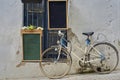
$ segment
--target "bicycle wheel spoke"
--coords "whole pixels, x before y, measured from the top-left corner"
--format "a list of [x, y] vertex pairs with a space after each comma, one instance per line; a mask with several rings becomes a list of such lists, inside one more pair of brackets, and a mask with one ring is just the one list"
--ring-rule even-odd
[[43, 57], [41, 58], [43, 58], [41, 62], [40, 61], [40, 66], [42, 71], [47, 77], [52, 78], [60, 78], [66, 75], [70, 69], [71, 65], [71, 58], [69, 54], [70, 53], [66, 53], [68, 52], [64, 50], [66, 49], [62, 49], [60, 52], [60, 56], [59, 53], [59, 51], [57, 50], [54, 49], [56, 48], [50, 48], [46, 50], [43, 52]]
[[97, 58], [98, 57], [99, 59], [100, 55], [94, 50], [93, 49], [92, 53], [91, 55], [90, 53], [91, 57], [96, 57]]
[[[109, 73], [115, 69], [117, 67], [119, 59], [118, 55], [118, 51], [117, 50], [112, 44], [108, 43], [99, 43], [93, 46], [95, 47], [93, 49], [92, 47], [89, 53], [89, 60], [93, 60], [92, 59], [94, 60], [98, 58], [101, 59], [95, 62], [94, 63], [90, 62], [90, 65], [93, 69], [94, 70], [99, 73]], [[96, 56], [97, 54], [98, 52], [98, 56]], [[93, 55], [94, 54], [96, 55]]]

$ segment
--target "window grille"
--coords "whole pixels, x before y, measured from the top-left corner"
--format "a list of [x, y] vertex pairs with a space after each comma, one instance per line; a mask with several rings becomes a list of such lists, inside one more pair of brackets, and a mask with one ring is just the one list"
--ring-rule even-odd
[[34, 25], [34, 26], [38, 27], [42, 27], [44, 22], [43, 23], [44, 19], [43, 15], [44, 11], [44, 0], [41, 1], [43, 2], [39, 3], [24, 3], [24, 26]]
[[[47, 46], [49, 47], [53, 45], [57, 45], [57, 41], [59, 38], [58, 34], [58, 30], [50, 30], [48, 33], [48, 40], [47, 38], [48, 42], [47, 40], [48, 44]], [[62, 32], [66, 35], [67, 35], [67, 30], [63, 30]], [[65, 39], [67, 39], [67, 36], [65, 36]], [[64, 41], [65, 45], [67, 44], [65, 43]]]

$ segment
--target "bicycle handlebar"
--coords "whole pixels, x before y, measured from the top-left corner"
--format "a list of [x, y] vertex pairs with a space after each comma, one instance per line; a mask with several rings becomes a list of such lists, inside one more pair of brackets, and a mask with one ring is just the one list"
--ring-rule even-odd
[[64, 36], [64, 32], [63, 34], [59, 29], [58, 34], [58, 36]]
[[[70, 49], [68, 51], [70, 54], [72, 50], [72, 46], [71, 41], [65, 39], [64, 36], [65, 34], [59, 30], [58, 32], [58, 36], [60, 36], [60, 40], [56, 42], [61, 45], [62, 45], [62, 46], [67, 48], [68, 45], [69, 45]], [[66, 42], [67, 44], [67, 45], [65, 44]], [[68, 44], [68, 43], [69, 43], [69, 44]]]

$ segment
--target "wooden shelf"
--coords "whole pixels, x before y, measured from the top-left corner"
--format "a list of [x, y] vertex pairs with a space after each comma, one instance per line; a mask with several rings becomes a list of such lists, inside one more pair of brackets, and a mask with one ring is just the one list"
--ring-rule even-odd
[[41, 37], [43, 35], [42, 30], [39, 29], [38, 31], [37, 29], [29, 30], [25, 29], [24, 31], [22, 28], [21, 33], [22, 34], [41, 34]]

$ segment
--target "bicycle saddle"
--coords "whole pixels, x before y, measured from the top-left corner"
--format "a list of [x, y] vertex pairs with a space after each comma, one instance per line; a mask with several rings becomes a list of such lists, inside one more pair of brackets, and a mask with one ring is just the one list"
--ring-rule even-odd
[[91, 36], [95, 33], [93, 32], [86, 32], [81, 34], [88, 36]]

